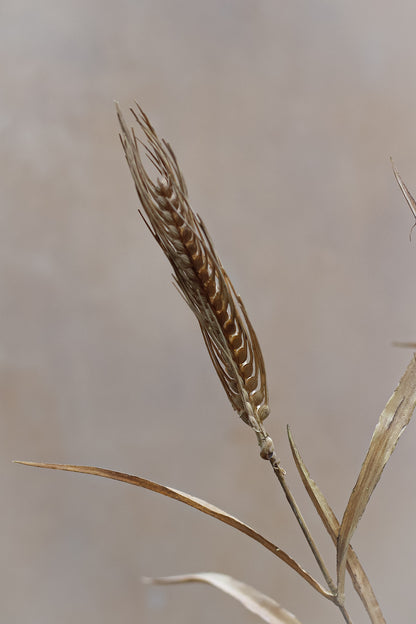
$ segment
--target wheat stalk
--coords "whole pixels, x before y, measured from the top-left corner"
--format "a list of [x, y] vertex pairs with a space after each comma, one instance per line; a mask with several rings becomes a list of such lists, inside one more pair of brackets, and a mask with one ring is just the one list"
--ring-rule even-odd
[[[262, 448], [262, 454], [270, 455], [270, 438], [264, 449], [266, 436], [262, 423], [269, 413], [265, 366], [258, 340], [241, 299], [235, 290], [215, 250], [207, 230], [201, 218], [190, 207], [186, 185], [175, 156], [169, 144], [159, 139], [149, 120], [138, 104], [136, 110], [131, 110], [147, 141], [145, 145], [138, 140], [133, 129], [129, 129], [118, 106], [117, 111], [121, 129], [120, 138], [144, 213], [138, 210], [173, 267], [175, 283], [197, 319], [212, 362], [233, 407], [244, 422], [255, 430]], [[139, 148], [141, 144], [160, 177], [153, 181], [144, 167]]]
[[[153, 236], [163, 250], [173, 268], [176, 285], [198, 320], [209, 354], [219, 377], [232, 405], [243, 421], [251, 427], [256, 435], [262, 458], [269, 461], [330, 589], [332, 597], [336, 595], [336, 588], [295, 500], [285, 480], [285, 471], [278, 461], [272, 439], [264, 429], [263, 421], [269, 414], [268, 397], [264, 361], [258, 341], [241, 299], [235, 290], [219, 259], [207, 230], [201, 218], [193, 212], [189, 204], [186, 185], [175, 156], [169, 144], [164, 140], [160, 140], [146, 115], [137, 104], [137, 111], [130, 109], [147, 141], [146, 145], [139, 141], [133, 129], [129, 129], [117, 104], [116, 107], [121, 130], [120, 140], [145, 214], [139, 211]], [[138, 145], [141, 145], [160, 177], [154, 182], [145, 170]], [[346, 611], [343, 616], [349, 622]]]
[[[202, 219], [191, 210], [185, 182], [172, 149], [166, 141], [159, 139], [141, 107], [131, 111], [146, 139], [144, 145], [129, 128], [117, 105], [117, 112], [121, 130], [120, 139], [143, 209], [140, 213], [152, 234], [165, 253], [173, 268], [176, 286], [197, 318], [211, 359], [232, 405], [242, 419], [256, 434], [263, 458], [269, 461], [290, 506], [326, 581], [329, 592], [286, 553], [240, 520], [202, 500], [142, 478], [94, 467], [31, 462], [18, 462], [29, 465], [95, 475], [137, 485], [183, 502], [243, 532], [270, 550], [299, 574], [314, 588], [338, 607], [346, 623], [352, 623], [344, 602], [345, 574], [347, 570], [373, 624], [384, 624], [384, 619], [367, 577], [350, 544], [351, 538], [400, 436], [409, 422], [416, 404], [416, 361], [414, 357], [382, 413], [375, 429], [368, 451], [340, 524], [322, 492], [310, 475], [288, 430], [292, 452], [303, 483], [314, 505], [337, 548], [337, 584], [332, 578], [286, 481], [286, 473], [278, 461], [272, 440], [264, 429], [263, 422], [269, 413], [265, 366], [257, 338], [242, 302], [224, 269]], [[194, 575], [153, 579], [157, 582], [170, 583], [203, 581], [218, 587], [235, 598], [266, 621], [280, 624], [297, 620], [275, 602], [251, 588], [223, 575], [203, 573]], [[393, 164], [396, 177], [415, 218], [416, 203]], [[144, 167], [139, 146], [143, 147], [159, 176], [154, 182]], [[413, 343], [398, 343], [403, 347]]]

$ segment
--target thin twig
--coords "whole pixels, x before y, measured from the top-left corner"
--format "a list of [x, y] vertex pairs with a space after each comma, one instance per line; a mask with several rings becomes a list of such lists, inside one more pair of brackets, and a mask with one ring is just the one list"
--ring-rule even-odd
[[285, 479], [286, 471], [280, 465], [275, 453], [269, 460], [275, 474], [285, 494], [287, 500], [306, 539], [308, 544], [323, 575], [330, 591], [334, 598], [334, 602], [340, 610], [347, 624], [352, 624], [351, 620], [344, 604], [341, 604], [338, 599], [336, 586], [321, 556], [317, 546], [304, 519], [297, 503]]
[[285, 494], [287, 500], [296, 518], [320, 569], [331, 592], [335, 596], [337, 592], [335, 584], [320, 554], [318, 549], [293, 495], [290, 490], [285, 478], [286, 473], [274, 456], [270, 461], [273, 470]]

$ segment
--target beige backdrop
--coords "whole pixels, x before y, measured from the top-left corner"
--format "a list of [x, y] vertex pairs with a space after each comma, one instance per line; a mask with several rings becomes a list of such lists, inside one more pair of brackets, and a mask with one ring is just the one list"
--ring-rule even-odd
[[[91, 477], [36, 470], [11, 464], [12, 458], [98, 465], [142, 475], [205, 498], [249, 522], [312, 570], [316, 569], [269, 470], [259, 458], [254, 438], [231, 410], [204, 348], [194, 319], [170, 283], [170, 267], [138, 217], [136, 196], [118, 139], [113, 100], [118, 99], [125, 112], [136, 98], [174, 147], [188, 183], [192, 205], [204, 217], [224, 263], [248, 309], [262, 345], [267, 366], [272, 410], [268, 425], [316, 537], [332, 566], [333, 549], [303, 494], [288, 451], [284, 425], [289, 422], [311, 472], [341, 516], [379, 414], [410, 359], [411, 352], [392, 348], [392, 340], [416, 340], [415, 244], [407, 239], [412, 219], [393, 178], [388, 155], [393, 155], [406, 182], [416, 192], [416, 105], [415, 2], [369, 2], [210, 0], [100, 0], [1, 0], [0, 35], [1, 385], [0, 621], [9, 624], [67, 624], [256, 622], [238, 604], [207, 586], [152, 588], [141, 585], [141, 577], [211, 570], [228, 573], [272, 595], [307, 624], [341, 622], [339, 614], [267, 551], [212, 519], [152, 493]], [[414, 623], [416, 614], [413, 595], [416, 549], [415, 424], [401, 440], [353, 540], [389, 622]], [[351, 601], [356, 623], [368, 621], [355, 600]]]

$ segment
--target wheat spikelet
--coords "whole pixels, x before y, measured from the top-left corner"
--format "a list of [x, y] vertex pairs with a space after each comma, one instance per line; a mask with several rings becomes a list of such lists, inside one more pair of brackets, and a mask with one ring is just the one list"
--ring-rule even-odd
[[[186, 185], [171, 147], [166, 141], [160, 140], [144, 112], [137, 104], [137, 110], [131, 110], [147, 141], [143, 146], [133, 131], [129, 129], [117, 105], [117, 111], [121, 132], [120, 138], [144, 213], [139, 211], [154, 237], [165, 253], [173, 268], [176, 285], [198, 320], [208, 351], [217, 373], [232, 405], [244, 422], [250, 425], [257, 433], [264, 432], [261, 423], [269, 413], [265, 368], [263, 358], [257, 338], [240, 297], [236, 293], [223, 267], [201, 218], [193, 212], [189, 204]], [[154, 183], [144, 168], [139, 149], [140, 143], [160, 176]]]

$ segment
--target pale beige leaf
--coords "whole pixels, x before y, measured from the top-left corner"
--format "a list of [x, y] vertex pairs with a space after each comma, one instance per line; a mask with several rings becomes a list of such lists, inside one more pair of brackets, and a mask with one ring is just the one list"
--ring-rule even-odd
[[[393, 160], [391, 159], [393, 170], [396, 180], [411, 211], [415, 220], [416, 220], [416, 202], [412, 195], [405, 184], [398, 171], [394, 164]], [[409, 238], [411, 240], [412, 231], [416, 225], [416, 221], [415, 222], [410, 231]]]
[[[299, 473], [306, 490], [333, 542], [336, 546], [338, 537], [340, 525], [333, 511], [319, 487], [310, 475], [296, 446], [288, 426], [288, 436], [294, 460]], [[348, 549], [347, 568], [356, 591], [360, 597], [373, 624], [386, 624], [379, 605], [369, 581], [363, 568], [358, 558], [350, 544]]]
[[403, 348], [409, 348], [415, 350], [416, 348], [416, 342], [402, 342], [396, 341], [392, 343], [394, 345], [392, 346]]
[[145, 582], [149, 582], [155, 584], [177, 584], [199, 582], [208, 584], [217, 588], [234, 598], [239, 602], [247, 609], [269, 624], [300, 624], [299, 620], [291, 613], [282, 607], [273, 599], [257, 590], [251, 586], [237, 580], [230, 576], [223, 574], [208, 572], [186, 575], [165, 577], [150, 579], [144, 579]]
[[326, 591], [317, 581], [286, 553], [252, 528], [235, 517], [203, 500], [180, 491], [143, 478], [111, 470], [95, 467], [34, 462], [18, 461], [14, 463], [30, 466], [73, 472], [98, 476], [123, 482], [150, 490], [184, 503], [231, 526], [259, 543], [283, 561], [303, 578], [316, 590], [328, 599], [333, 600], [333, 596]]
[[399, 384], [382, 413], [373, 434], [369, 448], [356, 483], [349, 499], [342, 521], [339, 533], [337, 549], [337, 559], [338, 591], [342, 601], [344, 593], [345, 573], [348, 549], [352, 536], [372, 494], [380, 478], [382, 472], [400, 437], [410, 420], [416, 404], [416, 361], [414, 356]]

